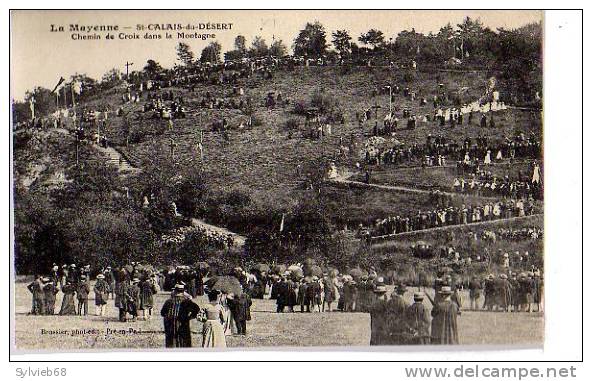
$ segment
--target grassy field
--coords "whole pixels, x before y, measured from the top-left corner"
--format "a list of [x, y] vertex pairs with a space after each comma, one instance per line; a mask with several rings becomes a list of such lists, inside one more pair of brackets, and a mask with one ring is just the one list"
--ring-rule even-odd
[[[163, 348], [165, 335], [162, 331], [162, 320], [159, 315], [160, 308], [167, 297], [167, 293], [159, 293], [156, 297], [155, 316], [153, 320], [121, 323], [117, 319], [117, 311], [110, 300], [108, 306], [107, 317], [94, 317], [94, 296], [91, 292], [89, 316], [32, 316], [26, 314], [30, 309], [31, 298], [24, 282], [17, 282], [15, 292], [16, 300], [15, 333], [16, 346], [18, 350], [47, 349], [59, 350], [145, 348]], [[370, 328], [370, 318], [368, 314], [339, 312], [302, 314], [298, 313], [275, 314], [275, 302], [271, 300], [253, 300], [252, 319], [247, 326], [248, 335], [227, 337], [228, 347], [333, 346], [369, 346]], [[513, 313], [466, 311], [458, 318], [460, 343], [466, 345], [543, 345], [543, 317], [541, 313]], [[193, 347], [199, 347], [201, 342], [201, 323], [192, 321]], [[65, 334], [42, 334], [42, 330], [66, 330]], [[194, 300], [199, 304], [204, 304], [204, 299], [199, 297]], [[76, 334], [75, 330], [86, 330], [87, 334]], [[409, 301], [413, 295], [410, 290], [405, 296]], [[61, 292], [56, 305], [61, 305]], [[465, 296], [465, 308], [469, 300]]]

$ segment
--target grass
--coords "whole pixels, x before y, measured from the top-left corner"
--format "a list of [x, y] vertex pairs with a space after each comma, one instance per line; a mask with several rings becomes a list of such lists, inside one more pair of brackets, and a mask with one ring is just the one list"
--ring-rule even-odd
[[[117, 319], [113, 301], [108, 302], [107, 317], [101, 318], [90, 315], [85, 317], [75, 316], [32, 316], [27, 314], [30, 308], [31, 298], [24, 282], [16, 282], [15, 287], [15, 339], [17, 350], [36, 350], [49, 349], [62, 351], [137, 348], [164, 348], [164, 336], [159, 310], [168, 295], [160, 292], [155, 299], [157, 315], [153, 320], [121, 323]], [[252, 320], [247, 324], [247, 337], [232, 336], [227, 338], [228, 347], [264, 347], [297, 346], [301, 347], [322, 346], [368, 346], [370, 336], [370, 319], [368, 314], [335, 312], [306, 314], [294, 313], [276, 314], [273, 300], [254, 300], [252, 311]], [[543, 317], [541, 313], [519, 313], [513, 314], [496, 312], [466, 311], [458, 319], [460, 343], [466, 345], [543, 345]], [[200, 323], [192, 321], [192, 339], [194, 347], [200, 347], [201, 329]], [[66, 334], [41, 334], [41, 329], [52, 330], [67, 330]], [[95, 330], [90, 334], [72, 335], [72, 330]], [[94, 313], [93, 296], [91, 292], [90, 313]], [[413, 295], [410, 290], [405, 296], [410, 301]], [[202, 305], [205, 299], [198, 297], [195, 301]], [[56, 306], [62, 303], [60, 292]], [[469, 300], [465, 296], [465, 308]]]

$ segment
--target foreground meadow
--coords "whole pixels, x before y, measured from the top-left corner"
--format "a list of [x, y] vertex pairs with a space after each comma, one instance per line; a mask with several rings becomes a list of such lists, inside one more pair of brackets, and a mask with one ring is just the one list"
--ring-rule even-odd
[[[164, 334], [159, 311], [169, 293], [160, 292], [155, 299], [156, 306], [153, 320], [121, 323], [117, 319], [117, 312], [111, 300], [108, 305], [107, 317], [94, 316], [94, 294], [89, 301], [89, 315], [85, 317], [75, 316], [32, 316], [27, 314], [30, 309], [31, 299], [25, 282], [16, 282], [15, 303], [14, 337], [17, 350], [25, 351], [36, 350], [68, 351], [73, 350], [126, 349], [152, 349], [164, 347]], [[363, 346], [368, 346], [370, 337], [370, 315], [363, 313], [275, 313], [275, 300], [253, 300], [252, 319], [247, 326], [247, 337], [233, 336], [227, 338], [228, 347], [260, 347]], [[543, 346], [543, 314], [464, 311], [458, 320], [460, 343], [464, 345], [502, 345]], [[201, 341], [201, 323], [192, 321], [193, 346], [199, 348]], [[194, 300], [201, 305], [206, 302], [202, 296]], [[412, 289], [405, 295], [408, 300], [412, 299]], [[61, 305], [61, 292], [55, 305]], [[468, 308], [468, 296], [465, 296], [465, 308]]]

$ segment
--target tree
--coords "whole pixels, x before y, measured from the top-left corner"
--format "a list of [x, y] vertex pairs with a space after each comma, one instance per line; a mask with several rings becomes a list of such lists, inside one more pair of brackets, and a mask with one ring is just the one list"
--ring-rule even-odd
[[118, 68], [112, 68], [103, 75], [101, 81], [101, 85], [102, 85], [108, 88], [112, 87], [116, 85], [120, 82], [122, 77], [121, 72]]
[[376, 50], [376, 48], [381, 46], [384, 42], [384, 35], [382, 31], [375, 29], [371, 29], [366, 33], [361, 35], [358, 39], [363, 44], [372, 46], [373, 50]]
[[352, 38], [346, 30], [338, 30], [332, 33], [332, 43], [337, 51], [338, 51], [342, 58], [351, 54], [351, 42]]
[[294, 42], [293, 48], [295, 56], [307, 56], [313, 58], [319, 57], [326, 53], [327, 46], [326, 37], [326, 32], [324, 27], [320, 22], [316, 21], [313, 23], [307, 23], [304, 29], [300, 31]]
[[186, 66], [190, 65], [194, 60], [194, 55], [189, 45], [183, 42], [179, 42], [179, 43], [176, 48], [178, 60], [180, 61]]
[[221, 46], [219, 42], [213, 41], [201, 51], [200, 62], [204, 63], [208, 62], [209, 63], [216, 64], [220, 62]]
[[278, 57], [283, 57], [287, 55], [287, 48], [284, 44], [282, 40], [277, 40], [272, 43], [269, 49], [269, 53], [271, 56]]
[[265, 40], [260, 36], [255, 36], [255, 37], [252, 42], [251, 47], [249, 50], [249, 56], [254, 57], [263, 57], [268, 55], [269, 53], [269, 49], [267, 44]]
[[234, 44], [236, 52], [237, 51], [243, 54], [245, 54], [247, 50], [246, 45], [246, 38], [242, 35], [238, 35], [235, 39]]
[[153, 78], [159, 73], [163, 70], [163, 69], [159, 63], [151, 59], [149, 59], [143, 69], [143, 70], [149, 78]]

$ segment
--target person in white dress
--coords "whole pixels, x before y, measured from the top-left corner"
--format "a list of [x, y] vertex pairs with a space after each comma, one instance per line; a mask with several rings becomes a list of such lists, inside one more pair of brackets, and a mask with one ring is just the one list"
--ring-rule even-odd
[[484, 159], [484, 164], [486, 165], [490, 165], [491, 163], [491, 151], [489, 150], [488, 149]]

